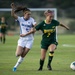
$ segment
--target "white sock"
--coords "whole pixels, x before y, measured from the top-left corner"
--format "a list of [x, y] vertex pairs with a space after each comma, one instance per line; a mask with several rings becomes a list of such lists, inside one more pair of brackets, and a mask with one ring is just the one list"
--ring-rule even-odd
[[19, 65], [20, 63], [21, 65], [21, 61], [22, 62], [24, 58], [20, 56], [15, 66], [14, 66], [16, 69]]

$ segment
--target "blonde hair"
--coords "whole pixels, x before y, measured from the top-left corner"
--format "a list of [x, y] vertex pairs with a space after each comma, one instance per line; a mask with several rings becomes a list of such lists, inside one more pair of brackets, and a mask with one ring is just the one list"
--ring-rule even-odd
[[46, 17], [48, 13], [52, 13], [54, 12], [50, 10], [46, 10], [44, 13], [44, 14]]

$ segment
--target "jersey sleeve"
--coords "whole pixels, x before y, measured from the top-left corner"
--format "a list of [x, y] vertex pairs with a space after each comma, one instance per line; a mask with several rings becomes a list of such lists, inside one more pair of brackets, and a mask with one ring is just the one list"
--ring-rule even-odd
[[43, 22], [39, 23], [35, 28], [37, 30], [41, 30], [42, 28], [42, 26]]
[[60, 24], [60, 22], [56, 20], [53, 20], [53, 23], [55, 23], [55, 26], [59, 26]]
[[32, 21], [33, 27], [36, 23], [36, 22], [33, 18]]
[[57, 20], [56, 25], [57, 26], [61, 25], [60, 24]]
[[18, 19], [17, 17], [16, 21], [20, 21], [21, 19], [22, 18], [18, 16]]
[[57, 20], [56, 22], [56, 26], [59, 26], [60, 24]]
[[20, 25], [21, 17], [17, 16], [19, 17], [16, 19], [15, 18], [15, 22], [19, 25]]

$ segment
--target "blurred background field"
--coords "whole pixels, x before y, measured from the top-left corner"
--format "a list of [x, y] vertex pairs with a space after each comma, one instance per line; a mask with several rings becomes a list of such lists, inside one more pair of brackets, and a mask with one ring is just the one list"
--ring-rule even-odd
[[16, 36], [7, 36], [7, 39], [6, 44], [1, 44], [0, 42], [0, 75], [25, 75], [23, 74], [28, 75], [39, 75], [37, 74], [44, 75], [51, 75], [49, 74], [54, 75], [61, 75], [59, 74], [64, 75], [75, 75], [75, 71], [71, 70], [70, 67], [70, 63], [73, 61], [75, 61], [75, 40], [74, 42], [75, 38], [75, 35], [58, 35], [58, 38], [59, 44], [55, 52], [54, 57], [52, 63], [53, 71], [48, 71], [47, 69], [48, 53], [49, 52], [48, 50], [46, 57], [47, 55], [44, 66], [43, 71], [40, 72], [38, 71], [37, 70], [39, 66], [40, 54], [40, 45], [41, 35], [36, 36], [38, 35], [35, 36], [35, 37], [33, 46], [29, 53], [27, 55], [22, 64], [18, 67], [17, 72], [13, 72], [12, 69], [18, 58], [15, 56], [15, 52], [18, 38], [20, 37]]

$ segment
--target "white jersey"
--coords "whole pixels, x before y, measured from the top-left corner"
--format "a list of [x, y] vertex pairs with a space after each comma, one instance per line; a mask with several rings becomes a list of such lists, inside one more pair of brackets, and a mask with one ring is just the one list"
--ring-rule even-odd
[[[20, 28], [20, 34], [25, 34], [29, 32], [31, 30], [32, 26], [36, 24], [35, 20], [31, 17], [27, 20], [24, 19], [24, 17], [19, 17], [19, 15], [17, 21], [19, 22]], [[33, 34], [30, 34], [24, 37], [20, 37], [20, 38], [24, 38], [30, 40], [28, 39], [33, 39]]]

